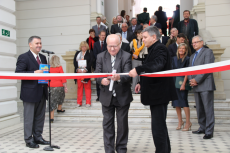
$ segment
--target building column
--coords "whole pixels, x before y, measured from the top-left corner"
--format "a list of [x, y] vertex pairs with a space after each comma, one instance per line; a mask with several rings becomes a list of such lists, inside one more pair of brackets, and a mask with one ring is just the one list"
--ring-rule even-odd
[[[0, 37], [0, 73], [14, 73], [16, 65], [16, 59], [15, 57], [17, 52], [16, 47], [16, 30], [14, 29], [16, 25], [16, 19], [14, 14], [15, 10], [15, 1], [13, 0], [1, 0], [0, 7], [0, 28], [1, 32]], [[16, 100], [17, 96], [17, 90], [16, 83], [17, 85], [17, 80], [0, 80], [0, 129], [2, 129], [12, 125], [20, 123], [20, 117], [17, 113], [17, 104]]]

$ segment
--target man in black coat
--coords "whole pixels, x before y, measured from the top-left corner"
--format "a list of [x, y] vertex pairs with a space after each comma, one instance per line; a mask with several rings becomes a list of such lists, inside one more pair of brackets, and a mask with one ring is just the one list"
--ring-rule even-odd
[[118, 22], [118, 23], [111, 26], [111, 32], [110, 30], [111, 34], [121, 33], [122, 31], [121, 29], [122, 25], [122, 21], [123, 23], [122, 18], [119, 14], [116, 18]]
[[161, 29], [162, 27], [160, 23], [157, 23], [158, 18], [157, 17], [156, 15], [152, 15], [150, 19], [150, 25], [152, 26], [156, 26], [156, 27]]
[[122, 37], [120, 33], [116, 33], [116, 35], [118, 35], [120, 39], [121, 43], [121, 48], [122, 50], [127, 52], [131, 54], [132, 54], [130, 47], [131, 46], [127, 43], [122, 42]]
[[160, 42], [165, 45], [167, 44], [169, 38], [165, 36], [162, 36], [162, 29], [158, 28], [160, 33], [161, 38], [160, 36]]
[[[155, 153], [170, 153], [171, 149], [166, 122], [167, 110], [167, 106], [169, 101], [178, 99], [177, 98], [174, 81], [172, 77], [146, 77], [142, 76], [141, 79], [140, 84], [136, 84], [135, 91], [137, 94], [141, 90], [141, 102], [145, 105], [150, 105], [152, 125], [152, 133], [154, 142], [156, 149]], [[132, 77], [136, 77], [142, 73], [152, 73], [161, 71], [170, 70], [171, 68], [171, 61], [169, 53], [165, 45], [159, 42], [160, 35], [157, 27], [150, 26], [144, 29], [142, 34], [143, 36], [143, 41], [148, 49], [148, 54], [143, 65], [137, 67], [131, 70], [128, 74]]]
[[132, 24], [128, 29], [129, 32], [132, 33], [133, 37], [133, 40], [136, 36], [135, 35], [135, 31], [139, 30], [143, 30], [143, 26], [142, 25], [138, 25], [137, 22], [137, 18], [132, 18], [131, 20], [131, 24]]
[[186, 36], [182, 33], [178, 34], [178, 35], [176, 39], [176, 42], [168, 46], [168, 50], [171, 57], [172, 57], [176, 56], [177, 50], [177, 49], [179, 45], [180, 44], [185, 42]]
[[[22, 80], [21, 83], [21, 89], [20, 98], [23, 102], [24, 110], [24, 139], [26, 143], [26, 146], [32, 148], [39, 148], [39, 144], [48, 145], [50, 141], [45, 141], [42, 136], [44, 124], [45, 117], [46, 101], [48, 98], [47, 84], [38, 84], [38, 80]], [[29, 51], [19, 56], [17, 61], [15, 73], [43, 73], [43, 70], [39, 70], [39, 64], [47, 64], [47, 61], [45, 56], [39, 53], [42, 47], [41, 40], [41, 38], [37, 36], [31, 36], [28, 41], [30, 49]]]
[[[105, 40], [106, 35], [106, 31], [100, 31], [99, 36], [99, 41], [98, 41], [94, 43], [94, 47], [93, 51], [95, 59], [94, 66], [93, 66], [95, 70], [96, 66], [97, 55], [102, 52], [107, 50], [107, 44]], [[96, 83], [97, 94], [97, 98], [96, 101], [99, 101], [100, 94], [100, 90], [99, 85], [100, 84]]]
[[132, 32], [128, 31], [128, 27], [127, 23], [122, 23], [122, 29], [121, 36], [122, 34], [122, 39], [126, 39], [123, 41], [127, 40], [130, 44], [131, 40], [132, 42], [133, 36]]
[[[128, 135], [129, 131], [128, 124], [128, 115], [130, 104], [133, 100], [132, 94], [130, 88], [131, 88], [130, 83], [131, 78], [127, 75], [122, 75], [116, 74], [109, 78], [111, 78], [114, 81], [112, 91], [109, 90], [111, 80], [108, 78], [96, 78], [97, 83], [100, 84], [101, 91], [100, 96], [100, 101], [102, 105], [103, 119], [103, 130], [104, 148], [106, 153], [115, 153], [115, 149], [117, 153], [126, 153], [127, 151]], [[130, 54], [120, 49], [120, 45], [121, 41], [117, 35], [112, 34], [107, 37], [107, 47], [108, 51], [105, 51], [97, 55], [97, 60], [96, 69], [95, 73], [111, 73], [114, 69], [118, 73], [127, 73], [131, 70], [132, 66], [132, 59]], [[116, 141], [115, 139], [115, 111], [117, 118], [117, 128]]]
[[166, 24], [167, 20], [166, 12], [162, 11], [162, 6], [159, 6], [158, 11], [155, 12], [155, 16], [156, 15], [158, 19], [157, 22], [161, 24], [162, 28], [161, 27], [162, 30], [162, 34], [163, 32], [164, 36], [167, 36], [167, 31], [166, 33], [167, 27], [167, 22]]

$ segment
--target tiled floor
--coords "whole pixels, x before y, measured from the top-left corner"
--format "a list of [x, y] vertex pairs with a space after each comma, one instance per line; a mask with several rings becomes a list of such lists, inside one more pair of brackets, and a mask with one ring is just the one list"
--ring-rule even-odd
[[[87, 123], [87, 124], [79, 122], [57, 122], [52, 124], [52, 140], [53, 144], [58, 145], [62, 148], [60, 149], [55, 149], [54, 153], [58, 152], [75, 153], [104, 153], [103, 142], [103, 132], [100, 124], [96, 123], [91, 124]], [[219, 152], [226, 153], [230, 153], [230, 132], [215, 132], [213, 139], [209, 140], [203, 140], [201, 135], [195, 135], [190, 132], [186, 132], [171, 130], [169, 133], [171, 143], [172, 153], [203, 153], [201, 152], [215, 153]], [[22, 124], [13, 132], [9, 132], [0, 138], [0, 153], [11, 153], [15, 152], [20, 153], [27, 153], [44, 152], [43, 150], [44, 146], [40, 146], [40, 148], [36, 149], [32, 149], [25, 147], [25, 144], [23, 140], [23, 129]], [[131, 129], [130, 127], [128, 147], [128, 153], [150, 153], [154, 152], [155, 148], [153, 142], [150, 129], [146, 129], [136, 128], [133, 124]], [[46, 121], [44, 129], [43, 137], [48, 140], [48, 124]]]

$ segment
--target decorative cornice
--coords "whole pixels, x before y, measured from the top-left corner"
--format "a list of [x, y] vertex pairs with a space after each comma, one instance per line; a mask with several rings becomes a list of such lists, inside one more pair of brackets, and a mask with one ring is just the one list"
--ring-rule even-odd
[[193, 7], [191, 11], [191, 15], [199, 13], [203, 12], [201, 13], [205, 12], [205, 3], [199, 3], [199, 4]]

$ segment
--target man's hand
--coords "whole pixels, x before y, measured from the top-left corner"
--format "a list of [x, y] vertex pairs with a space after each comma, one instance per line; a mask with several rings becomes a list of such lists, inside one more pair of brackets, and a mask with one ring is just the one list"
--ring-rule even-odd
[[43, 73], [43, 70], [37, 70], [35, 71], [33, 72], [35, 73]]
[[138, 58], [138, 56], [134, 54], [133, 53], [133, 58], [136, 59]]
[[185, 84], [182, 84], [180, 88], [180, 90], [185, 90]]
[[171, 39], [173, 39], [173, 35], [171, 33], [170, 38]]
[[116, 81], [120, 80], [120, 75], [118, 74], [113, 74], [113, 77], [112, 75], [111, 80]]
[[107, 86], [111, 83], [110, 82], [107, 78], [103, 78], [101, 82], [102, 85]]
[[141, 87], [140, 84], [137, 84], [135, 88], [135, 93], [139, 93]]
[[138, 75], [135, 68], [134, 68], [129, 72], [129, 76], [134, 78], [135, 77]]
[[141, 23], [139, 24], [143, 26], [145, 24]]
[[198, 84], [195, 79], [191, 79], [190, 82], [190, 86], [193, 86], [191, 87], [196, 86], [198, 85]]

